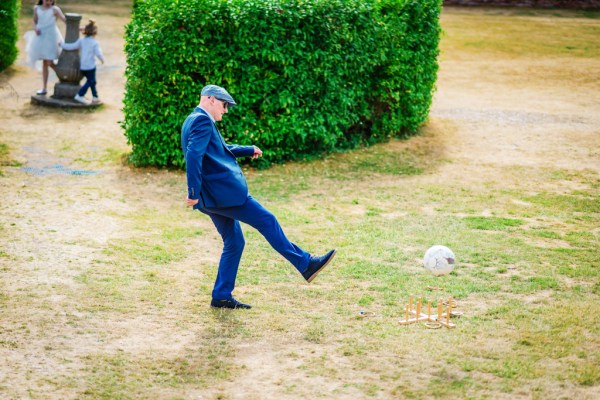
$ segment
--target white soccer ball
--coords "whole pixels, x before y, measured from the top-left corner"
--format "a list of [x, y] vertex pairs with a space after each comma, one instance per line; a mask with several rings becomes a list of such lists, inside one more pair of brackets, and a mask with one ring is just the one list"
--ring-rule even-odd
[[449, 274], [455, 268], [455, 255], [449, 248], [441, 245], [436, 245], [429, 248], [424, 255], [424, 266], [427, 271], [436, 276], [445, 275]]

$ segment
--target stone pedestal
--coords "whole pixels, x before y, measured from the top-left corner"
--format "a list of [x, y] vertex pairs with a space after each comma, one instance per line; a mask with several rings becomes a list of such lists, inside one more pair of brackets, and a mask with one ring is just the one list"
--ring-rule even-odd
[[[96, 107], [102, 103], [86, 104], [78, 103], [73, 99], [79, 90], [80, 86], [80, 82], [83, 76], [80, 70], [80, 57], [79, 50], [62, 50], [57, 63], [53, 68], [60, 81], [54, 85], [54, 94], [50, 97], [37, 95], [31, 97], [31, 103], [56, 107], [75, 107], [79, 108]], [[80, 33], [79, 27], [82, 16], [78, 14], [66, 13], [66, 32], [65, 43], [72, 43], [78, 40]]]
[[81, 85], [65, 82], [60, 82], [55, 84], [54, 89], [54, 93], [52, 97], [57, 98], [64, 98], [73, 99], [79, 90]]

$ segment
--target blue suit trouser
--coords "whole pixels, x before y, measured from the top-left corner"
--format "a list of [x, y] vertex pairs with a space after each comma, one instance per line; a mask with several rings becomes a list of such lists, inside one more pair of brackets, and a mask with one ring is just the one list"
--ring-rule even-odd
[[293, 243], [286, 237], [276, 217], [251, 196], [249, 195], [246, 202], [240, 206], [221, 208], [205, 208], [199, 210], [209, 216], [223, 240], [223, 251], [221, 256], [216, 280], [212, 294], [213, 298], [218, 300], [231, 299], [235, 284], [238, 268], [245, 245], [245, 241], [239, 221], [246, 223], [259, 231], [274, 249], [293, 265], [301, 273], [308, 268], [310, 254]]

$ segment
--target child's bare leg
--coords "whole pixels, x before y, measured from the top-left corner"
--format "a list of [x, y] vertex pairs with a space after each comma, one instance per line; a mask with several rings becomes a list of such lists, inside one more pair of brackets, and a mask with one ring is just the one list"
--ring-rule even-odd
[[47, 91], [47, 85], [49, 74], [49, 63], [52, 61], [44, 60], [43, 61], [42, 71], [43, 85], [43, 91]]

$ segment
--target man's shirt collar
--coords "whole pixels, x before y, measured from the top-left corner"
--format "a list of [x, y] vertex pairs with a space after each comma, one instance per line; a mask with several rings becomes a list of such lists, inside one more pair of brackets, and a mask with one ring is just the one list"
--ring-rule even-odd
[[214, 124], [216, 125], [216, 121], [215, 120], [213, 117], [207, 110], [200, 106], [198, 106], [198, 108], [205, 112], [209, 117]]

